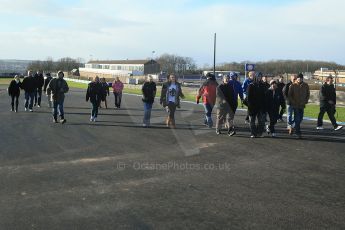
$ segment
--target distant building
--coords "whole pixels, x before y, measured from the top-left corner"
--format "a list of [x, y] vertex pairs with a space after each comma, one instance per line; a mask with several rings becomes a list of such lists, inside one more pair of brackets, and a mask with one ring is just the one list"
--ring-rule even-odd
[[28, 60], [0, 60], [0, 76], [11, 76], [16, 74], [25, 75], [28, 67], [29, 65], [32, 61]]
[[79, 72], [81, 77], [87, 77], [91, 78], [97, 75], [101, 77], [110, 78], [118, 77], [139, 76], [143, 76], [149, 74], [156, 74], [160, 72], [160, 65], [154, 60], [109, 60], [107, 61], [89, 61], [86, 65], [85, 63], [85, 68], [79, 68]]
[[[334, 78], [336, 75], [334, 71], [335, 70], [330, 70], [326, 68], [322, 68], [319, 70], [315, 71], [314, 75], [313, 73], [314, 78], [318, 79], [320, 81], [325, 81], [328, 76], [332, 75]], [[336, 83], [339, 84], [345, 84], [345, 70], [339, 70], [338, 72], [337, 70], [337, 74]]]

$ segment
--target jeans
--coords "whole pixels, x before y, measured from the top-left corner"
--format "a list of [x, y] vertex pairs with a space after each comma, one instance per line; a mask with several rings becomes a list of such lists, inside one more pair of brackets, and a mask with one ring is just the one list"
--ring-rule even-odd
[[287, 125], [288, 127], [292, 127], [295, 121], [294, 122], [293, 115], [293, 109], [291, 105], [287, 105]]
[[[250, 125], [251, 135], [257, 136], [257, 135], [261, 136], [264, 130], [265, 121], [264, 123], [264, 113], [261, 111], [258, 112], [254, 113], [249, 115], [250, 121]], [[258, 121], [257, 125], [256, 123], [256, 118]]]
[[331, 122], [335, 129], [338, 126], [336, 122], [335, 116], [334, 115], [336, 110], [335, 109], [335, 105], [328, 105], [326, 106], [320, 107], [320, 111], [318, 117], [317, 126], [322, 126], [323, 124], [323, 118], [325, 113], [327, 112], [329, 118]]
[[18, 110], [18, 105], [19, 103], [18, 98], [19, 100], [19, 95], [11, 95], [11, 107], [13, 111], [14, 109], [14, 103], [16, 107], [15, 106], [15, 110]]
[[301, 135], [301, 132], [300, 125], [303, 119], [304, 113], [304, 109], [297, 108], [293, 108], [294, 117], [295, 125], [296, 134], [299, 135]]
[[207, 103], [208, 104], [204, 104], [205, 115], [204, 120], [204, 124], [209, 126], [210, 127], [214, 126], [213, 125], [212, 114], [213, 106], [211, 104]]
[[96, 118], [97, 118], [98, 114], [98, 110], [100, 103], [100, 101], [91, 101], [92, 107], [91, 113], [91, 117]]
[[62, 119], [64, 119], [64, 101], [63, 99], [61, 100], [54, 100], [53, 103], [53, 116], [54, 120], [57, 120], [57, 118], [58, 112], [60, 117]]
[[24, 104], [25, 108], [33, 109], [31, 108], [33, 108], [33, 104], [35, 93], [36, 92], [25, 92], [25, 106]]
[[113, 92], [115, 99], [115, 107], [120, 108], [121, 104], [122, 95], [122, 91], [121, 93]]
[[38, 90], [37, 88], [34, 96], [34, 104], [37, 105], [35, 104], [41, 105], [42, 90], [42, 88], [38, 88]]
[[152, 107], [153, 103], [145, 102], [144, 103], [144, 113], [143, 124], [148, 125], [150, 125], [150, 120]]

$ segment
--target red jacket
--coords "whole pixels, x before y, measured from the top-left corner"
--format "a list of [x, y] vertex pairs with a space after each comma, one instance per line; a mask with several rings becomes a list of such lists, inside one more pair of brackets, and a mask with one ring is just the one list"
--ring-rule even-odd
[[200, 88], [196, 99], [199, 101], [201, 97], [204, 104], [209, 104], [214, 105], [216, 100], [216, 89], [218, 85], [217, 81], [213, 80], [207, 80]]

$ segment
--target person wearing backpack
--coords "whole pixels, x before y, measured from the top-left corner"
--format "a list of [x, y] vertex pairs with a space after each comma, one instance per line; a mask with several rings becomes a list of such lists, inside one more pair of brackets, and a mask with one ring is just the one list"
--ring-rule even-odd
[[63, 79], [65, 74], [61, 71], [57, 71], [59, 72], [57, 73], [58, 77], [57, 78], [53, 78], [49, 83], [47, 89], [47, 94], [52, 96], [51, 97], [51, 101], [53, 102], [53, 121], [54, 123], [58, 123], [57, 118], [58, 113], [59, 113], [60, 119], [60, 123], [63, 124], [67, 121], [66, 120], [64, 114], [64, 103], [65, 95], [69, 90], [69, 88], [67, 82]]
[[86, 100], [87, 102], [90, 101], [92, 105], [91, 116], [90, 121], [95, 123], [98, 115], [98, 109], [101, 102], [104, 96], [104, 88], [100, 82], [99, 78], [100, 77], [96, 76], [93, 81], [88, 84], [88, 86], [86, 94]]
[[[19, 102], [20, 90], [22, 86], [22, 84], [18, 75], [15, 75], [14, 79], [10, 82], [10, 84], [8, 88], [8, 93], [11, 98], [11, 111], [18, 112], [18, 106]], [[15, 104], [15, 108], [14, 106]]]

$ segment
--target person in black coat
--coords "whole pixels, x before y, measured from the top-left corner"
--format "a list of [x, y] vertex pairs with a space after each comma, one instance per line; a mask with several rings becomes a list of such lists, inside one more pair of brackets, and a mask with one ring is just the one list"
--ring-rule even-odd
[[279, 109], [284, 100], [282, 93], [278, 88], [277, 82], [275, 80], [271, 80], [270, 83], [270, 88], [266, 91], [265, 96], [265, 111], [268, 113], [270, 122], [268, 127], [267, 125], [267, 133], [270, 134], [271, 132], [272, 138], [276, 136], [275, 130], [275, 126], [277, 122], [279, 115]]
[[96, 76], [92, 82], [88, 84], [88, 86], [86, 94], [86, 101], [90, 101], [92, 105], [92, 108], [90, 121], [96, 122], [96, 121], [98, 114], [98, 109], [101, 102], [103, 98], [104, 94], [104, 89], [101, 84], [98, 76]]
[[334, 77], [331, 76], [327, 77], [326, 81], [322, 86], [320, 90], [320, 111], [318, 116], [317, 127], [318, 131], [323, 129], [323, 117], [326, 112], [327, 112], [329, 118], [334, 128], [334, 130], [338, 130], [342, 128], [342, 126], [338, 125], [334, 116], [336, 109], [335, 104], [336, 106], [336, 91], [333, 82], [333, 78]]
[[[109, 96], [109, 87], [108, 83], [107, 83], [105, 78], [104, 77], [100, 79], [100, 84], [102, 85], [103, 89], [103, 93], [104, 93], [102, 101], [104, 101], [105, 107], [107, 110], [107, 96]], [[101, 102], [99, 107], [101, 108]]]
[[36, 85], [36, 90], [34, 100], [34, 106], [40, 107], [41, 105], [42, 89], [42, 88], [44, 84], [44, 77], [42, 71], [37, 71], [37, 72], [34, 76], [35, 81]]
[[[252, 138], [259, 136], [261, 137], [264, 129], [264, 113], [265, 107], [264, 109], [265, 97], [266, 87], [261, 80], [262, 78], [262, 73], [258, 72], [256, 75], [253, 82], [248, 86], [247, 93], [248, 112], [250, 120], [251, 139]], [[258, 121], [256, 125], [256, 120]]]
[[34, 77], [33, 78], [33, 73], [30, 69], [28, 72], [28, 76], [26, 76], [23, 80], [22, 85], [22, 89], [24, 89], [25, 93], [25, 111], [27, 111], [29, 107], [29, 112], [33, 112], [33, 103], [37, 87], [36, 88], [36, 83]]
[[[18, 110], [19, 98], [20, 94], [20, 90], [22, 86], [22, 84], [18, 75], [15, 75], [14, 79], [10, 82], [10, 84], [8, 88], [8, 93], [11, 98], [11, 111], [13, 111], [17, 112]], [[14, 109], [14, 105], [15, 103], [15, 107]]]
[[157, 90], [156, 88], [156, 84], [153, 80], [152, 76], [148, 76], [147, 81], [143, 84], [142, 89], [142, 100], [144, 104], [144, 111], [143, 126], [146, 127], [150, 126], [150, 121], [152, 106], [153, 105]]
[[46, 94], [47, 95], [48, 105], [50, 109], [52, 106], [51, 95], [47, 93], [47, 88], [49, 84], [52, 79], [51, 75], [52, 74], [48, 73], [46, 75], [46, 79], [45, 77], [44, 82], [43, 90]]
[[[286, 106], [285, 99], [284, 99], [281, 104], [280, 107], [281, 108], [279, 114], [278, 121], [282, 122], [284, 121], [283, 118], [283, 114], [284, 114], [286, 110]], [[277, 85], [277, 89], [283, 96], [283, 90], [285, 86], [284, 80], [283, 76], [279, 76], [278, 82]]]

